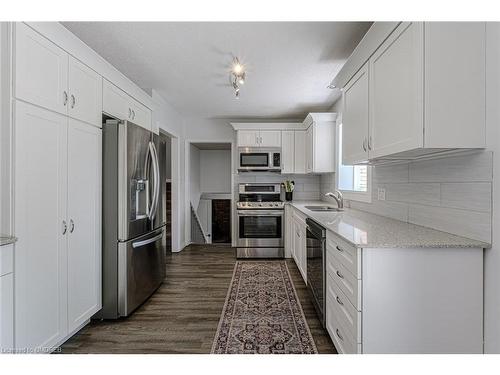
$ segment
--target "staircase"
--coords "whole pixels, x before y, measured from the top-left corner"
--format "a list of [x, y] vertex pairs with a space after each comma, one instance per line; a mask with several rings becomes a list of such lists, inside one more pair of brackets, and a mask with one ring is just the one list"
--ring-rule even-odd
[[208, 243], [206, 235], [204, 232], [202, 227], [198, 216], [192, 204], [193, 203], [190, 203], [191, 215], [191, 242], [195, 244], [204, 244]]

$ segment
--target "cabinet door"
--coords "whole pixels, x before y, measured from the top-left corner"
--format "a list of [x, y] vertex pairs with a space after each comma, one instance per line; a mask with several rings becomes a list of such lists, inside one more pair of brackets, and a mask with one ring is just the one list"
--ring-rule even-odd
[[68, 323], [70, 332], [76, 329], [101, 308], [101, 151], [102, 147], [101, 138], [101, 129], [76, 120], [70, 120], [68, 131], [68, 244], [67, 254], [68, 274]]
[[295, 137], [295, 131], [281, 131], [282, 141], [282, 172], [283, 174], [290, 173], [294, 173], [295, 171], [294, 165], [295, 143], [294, 139]]
[[299, 246], [300, 252], [300, 267], [304, 281], [307, 285], [307, 248], [306, 237], [307, 233], [306, 232], [306, 228], [305, 224], [301, 223], [300, 223], [299, 227], [300, 235], [300, 248]]
[[70, 56], [69, 65], [69, 115], [74, 118], [101, 127], [102, 125], [102, 77], [94, 71], [76, 59]]
[[370, 152], [370, 158], [376, 158], [401, 152], [416, 148], [423, 147], [423, 24], [416, 22], [403, 22], [376, 51], [369, 61], [370, 67], [369, 77], [370, 81], [370, 131], [368, 145]]
[[68, 54], [57, 46], [45, 38], [23, 23], [16, 23], [15, 32], [14, 65], [15, 78], [14, 81], [15, 97], [48, 109], [61, 113], [67, 113], [68, 99]]
[[368, 151], [369, 113], [369, 93], [368, 64], [365, 64], [352, 78], [343, 89], [343, 107], [341, 136], [342, 146], [342, 163], [345, 165], [353, 165], [362, 162], [367, 161], [369, 156]]
[[259, 131], [249, 130], [239, 130], [237, 133], [237, 141], [238, 147], [258, 147], [259, 145]]
[[270, 131], [264, 130], [266, 131], [260, 131], [260, 141], [259, 146], [262, 147], [281, 147], [281, 131]]
[[103, 112], [108, 114], [119, 119], [126, 120], [130, 120], [131, 114], [131, 109], [129, 103], [131, 98], [123, 91], [105, 79], [103, 79], [103, 89], [102, 100]]
[[15, 105], [15, 232], [18, 240], [15, 246], [15, 343], [17, 348], [52, 347], [67, 335], [67, 230], [62, 222], [66, 220], [67, 201], [67, 117], [32, 105], [17, 101]]
[[132, 99], [130, 107], [132, 111], [131, 117], [131, 121], [136, 124], [146, 129], [151, 130], [152, 126], [151, 122], [152, 122], [151, 110], [148, 108]]
[[299, 225], [296, 220], [293, 220], [293, 258], [296, 264], [300, 271], [301, 262], [300, 261], [300, 232]]
[[299, 174], [306, 174], [306, 145], [307, 131], [295, 131], [294, 144], [294, 173]]
[[313, 146], [314, 126], [312, 125], [307, 129], [306, 134], [306, 147], [305, 145], [306, 153], [306, 173], [312, 173], [314, 167], [313, 162], [314, 144]]

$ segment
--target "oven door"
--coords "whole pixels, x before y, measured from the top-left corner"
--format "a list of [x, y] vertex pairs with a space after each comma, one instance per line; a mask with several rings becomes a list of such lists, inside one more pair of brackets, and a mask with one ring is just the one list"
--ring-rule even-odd
[[283, 247], [283, 210], [238, 210], [238, 232], [237, 247]]

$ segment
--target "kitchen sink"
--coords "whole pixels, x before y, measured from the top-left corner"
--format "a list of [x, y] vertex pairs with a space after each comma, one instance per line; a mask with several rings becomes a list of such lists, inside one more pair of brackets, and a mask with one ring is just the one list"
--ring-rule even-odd
[[305, 206], [306, 209], [313, 211], [319, 211], [326, 212], [333, 211], [337, 212], [342, 211], [344, 210], [335, 207], [327, 206], [323, 206], [317, 205], [319, 206]]

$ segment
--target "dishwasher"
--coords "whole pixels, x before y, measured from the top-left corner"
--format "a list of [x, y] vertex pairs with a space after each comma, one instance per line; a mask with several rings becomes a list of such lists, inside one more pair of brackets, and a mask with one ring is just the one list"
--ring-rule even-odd
[[324, 327], [325, 325], [325, 305], [326, 283], [326, 230], [312, 219], [306, 218], [307, 230], [306, 242], [307, 262], [307, 286], [319, 319]]

